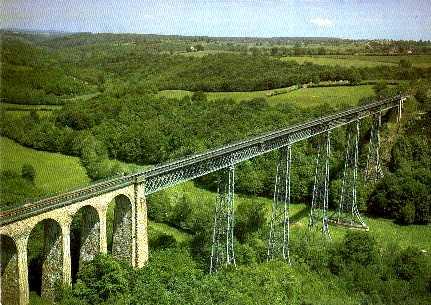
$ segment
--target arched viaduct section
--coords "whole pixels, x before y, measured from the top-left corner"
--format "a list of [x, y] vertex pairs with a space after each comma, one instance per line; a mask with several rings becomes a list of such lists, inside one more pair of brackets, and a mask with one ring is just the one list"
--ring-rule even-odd
[[126, 262], [135, 267], [142, 267], [148, 259], [147, 226], [146, 204], [142, 185], [134, 184], [99, 195], [17, 221], [9, 223], [0, 227], [1, 267], [1, 304], [5, 305], [28, 304], [29, 293], [28, 250], [29, 240], [35, 230], [39, 230], [43, 237], [40, 294], [49, 299], [53, 299], [55, 291], [59, 286], [71, 284], [71, 228], [73, 219], [78, 217], [80, 234], [79, 251], [79, 265], [92, 259], [97, 253], [107, 253], [107, 228], [108, 206], [110, 202], [115, 201], [115, 209], [113, 210], [112, 255]]

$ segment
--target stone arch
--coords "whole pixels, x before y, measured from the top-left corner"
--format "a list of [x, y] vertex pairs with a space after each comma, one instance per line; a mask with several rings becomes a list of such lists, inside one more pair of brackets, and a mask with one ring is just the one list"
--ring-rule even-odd
[[109, 204], [107, 216], [108, 253], [110, 253], [116, 258], [132, 264], [132, 242], [133, 244], [132, 235], [132, 202], [126, 195], [120, 194], [115, 197], [113, 201]]
[[35, 291], [43, 297], [53, 301], [62, 284], [63, 278], [63, 239], [61, 226], [56, 220], [48, 218], [41, 221], [34, 226], [29, 236], [27, 246], [29, 283], [30, 289]]
[[19, 303], [19, 289], [18, 266], [18, 257], [17, 248], [14, 240], [10, 237], [6, 235], [0, 235], [0, 249], [1, 263], [0, 267], [1, 273], [1, 292], [0, 303], [4, 305], [13, 305]]
[[77, 272], [79, 271], [83, 263], [90, 261], [100, 252], [100, 220], [98, 211], [93, 206], [87, 205], [80, 208], [73, 217], [71, 228], [71, 254], [72, 276], [72, 280], [75, 281]]

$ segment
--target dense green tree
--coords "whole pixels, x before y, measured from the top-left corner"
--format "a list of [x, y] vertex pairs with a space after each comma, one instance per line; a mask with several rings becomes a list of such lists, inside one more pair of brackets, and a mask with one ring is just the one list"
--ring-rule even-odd
[[259, 202], [247, 202], [239, 206], [236, 211], [237, 216], [235, 220], [235, 236], [240, 242], [244, 242], [247, 238], [251, 234], [263, 228], [263, 226], [267, 223], [266, 216], [266, 210], [264, 205]]
[[120, 294], [127, 292], [130, 286], [130, 280], [129, 275], [131, 272], [131, 268], [107, 255], [99, 254], [90, 262], [85, 264], [79, 272], [78, 275], [78, 280], [74, 288], [73, 295], [89, 303], [87, 304], [98, 304]]
[[25, 164], [22, 166], [21, 173], [21, 177], [34, 184], [36, 176], [36, 171], [32, 165], [30, 164]]
[[0, 209], [5, 210], [9, 208], [18, 206], [21, 204], [39, 197], [44, 193], [35, 186], [33, 182], [29, 180], [24, 178], [17, 173], [10, 171], [0, 171]]
[[376, 242], [371, 235], [366, 232], [354, 231], [350, 231], [346, 233], [343, 242], [340, 252], [345, 262], [350, 263], [355, 263], [360, 265], [365, 266], [372, 264], [376, 258], [377, 253], [375, 247]]

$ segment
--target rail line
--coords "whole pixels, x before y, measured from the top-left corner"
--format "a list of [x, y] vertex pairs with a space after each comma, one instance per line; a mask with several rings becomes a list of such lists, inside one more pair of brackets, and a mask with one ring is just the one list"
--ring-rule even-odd
[[230, 144], [223, 147], [180, 159], [140, 172], [95, 183], [89, 186], [36, 201], [14, 209], [0, 212], [0, 226], [23, 219], [105, 193], [138, 183], [145, 183], [145, 193], [150, 194], [178, 183], [204, 175], [268, 152], [292, 143], [297, 142], [351, 122], [395, 107], [399, 107], [406, 98], [405, 96], [395, 96], [395, 97], [360, 106], [276, 131], [266, 133], [255, 137]]

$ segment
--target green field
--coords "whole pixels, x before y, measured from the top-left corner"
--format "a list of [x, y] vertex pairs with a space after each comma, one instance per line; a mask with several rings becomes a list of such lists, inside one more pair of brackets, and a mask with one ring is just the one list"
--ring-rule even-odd
[[401, 59], [405, 59], [409, 61], [416, 67], [431, 67], [431, 55], [391, 56], [378, 56], [356, 55], [323, 55], [319, 56], [291, 56], [280, 58], [284, 61], [292, 60], [302, 64], [306, 62], [310, 62], [315, 64], [324, 65], [336, 66], [336, 65], [348, 67], [354, 66], [355, 67], [373, 67], [383, 65], [390, 66], [394, 66], [398, 65]]
[[[369, 233], [381, 244], [387, 246], [391, 244], [398, 243], [401, 247], [416, 246], [431, 253], [431, 226], [423, 225], [413, 225], [405, 226], [399, 225], [390, 220], [381, 218], [371, 218], [363, 215], [364, 220], [369, 227]], [[195, 200], [204, 204], [215, 200], [216, 194], [212, 192], [196, 187], [193, 182], [187, 182], [167, 190], [170, 198], [178, 198], [184, 194], [188, 194]], [[291, 204], [290, 210], [291, 220], [291, 232], [293, 240], [297, 233], [307, 227], [309, 210], [306, 204]], [[248, 201], [257, 202], [261, 202], [266, 205], [267, 215], [269, 221], [271, 210], [272, 200], [268, 198], [258, 197], [248, 197], [239, 195], [235, 195], [235, 205], [237, 206]], [[158, 230], [173, 236], [179, 241], [183, 241], [188, 236], [181, 232], [176, 230], [166, 225], [154, 224]], [[344, 236], [348, 229], [337, 227], [331, 225], [330, 230], [333, 241], [341, 240]]]
[[0, 102], [0, 109], [4, 110], [13, 111], [29, 111], [33, 110], [40, 111], [48, 111], [57, 110], [62, 108], [62, 106], [58, 105], [41, 105], [21, 104], [17, 104]]
[[[29, 110], [8, 110], [4, 113], [9, 117], [14, 118], [19, 118], [30, 115], [29, 114]], [[46, 117], [50, 117], [53, 114], [51, 110], [37, 110], [36, 112], [40, 118]]]
[[205, 51], [191, 52], [184, 52], [186, 51], [177, 52], [176, 54], [184, 56], [193, 57], [203, 57], [209, 55], [219, 54], [224, 53], [229, 53], [233, 54], [238, 52], [225, 51], [223, 50], [203, 50]]
[[40, 151], [24, 147], [7, 138], [0, 137], [0, 162], [2, 170], [12, 170], [20, 173], [22, 165], [26, 163], [30, 164], [36, 169], [36, 177], [35, 181], [36, 187], [49, 194], [60, 192], [88, 184], [90, 180], [87, 176], [85, 170], [81, 165], [78, 158], [63, 155], [56, 153], [52, 153]]
[[[315, 106], [323, 103], [327, 103], [336, 106], [345, 103], [351, 105], [356, 105], [361, 98], [373, 95], [374, 92], [371, 85], [365, 85], [363, 86], [350, 86], [328, 87], [304, 88], [281, 94], [270, 96], [270, 94], [275, 90], [246, 92], [211, 92], [207, 93], [209, 99], [215, 100], [213, 99], [231, 98], [236, 101], [247, 100], [260, 97], [267, 98], [268, 102], [273, 103], [278, 103], [291, 102], [301, 107]], [[159, 96], [164, 96], [170, 98], [181, 98], [192, 95], [191, 91], [179, 90], [166, 90], [158, 92]]]
[[[209, 99], [211, 100], [227, 98], [231, 98], [238, 102], [242, 100], [247, 100], [255, 98], [263, 97], [267, 98], [270, 91], [255, 91], [251, 92], [208, 92], [207, 94]], [[191, 96], [193, 92], [184, 90], [163, 90], [158, 93], [158, 95], [170, 98], [176, 98], [180, 99], [186, 96]]]
[[100, 95], [100, 92], [96, 92], [98, 93], [93, 93], [87, 94], [76, 96], [72, 98], [63, 99], [64, 102], [77, 101], [86, 101], [96, 97]]
[[149, 230], [148, 234], [151, 236], [153, 234], [158, 233], [162, 233], [170, 235], [175, 238], [175, 240], [179, 243], [190, 241], [192, 237], [192, 235], [188, 234], [170, 226], [166, 224], [149, 221], [149, 222], [148, 226]]
[[333, 106], [337, 106], [341, 104], [357, 105], [361, 98], [374, 95], [373, 86], [369, 85], [359, 86], [352, 87], [348, 86], [332, 87], [308, 88], [302, 89], [285, 94], [273, 96], [268, 99], [271, 103], [291, 102], [301, 107], [317, 106], [324, 103], [327, 103]]
[[63, 106], [57, 105], [40, 105], [22, 104], [18, 104], [6, 103], [0, 102], [0, 110], [4, 110], [7, 115], [11, 117], [16, 118], [22, 117], [28, 115], [30, 111], [35, 110], [37, 114], [41, 117], [46, 117], [51, 116], [54, 110], [59, 110]]

